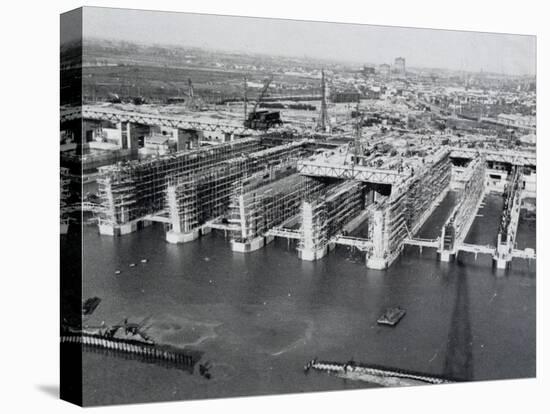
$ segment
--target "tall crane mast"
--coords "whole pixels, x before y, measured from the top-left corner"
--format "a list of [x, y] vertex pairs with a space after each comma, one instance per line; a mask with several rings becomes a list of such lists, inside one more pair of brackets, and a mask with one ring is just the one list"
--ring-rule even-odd
[[327, 99], [327, 91], [325, 75], [324, 70], [321, 70], [321, 107], [319, 119], [317, 125], [317, 129], [326, 132], [328, 128]]
[[354, 163], [356, 166], [359, 162], [359, 158], [362, 152], [361, 146], [362, 128], [364, 114], [360, 112], [359, 107], [360, 98], [356, 105], [357, 121], [355, 126], [354, 149]]
[[252, 113], [255, 113], [259, 104], [262, 100], [266, 93], [273, 79], [273, 75], [269, 75], [271, 76], [264, 82], [264, 85], [258, 98], [253, 108]]
[[244, 103], [244, 121], [246, 121], [248, 115], [247, 112], [247, 105], [248, 101], [247, 94], [247, 78], [245, 75], [244, 80], [244, 95], [243, 99]]
[[188, 90], [187, 95], [188, 93], [187, 107], [190, 109], [194, 110], [196, 106], [194, 96], [194, 91], [191, 79], [189, 77], [188, 79]]
[[194, 91], [192, 82], [190, 78], [188, 78], [188, 93], [189, 97], [193, 100], [194, 96]]

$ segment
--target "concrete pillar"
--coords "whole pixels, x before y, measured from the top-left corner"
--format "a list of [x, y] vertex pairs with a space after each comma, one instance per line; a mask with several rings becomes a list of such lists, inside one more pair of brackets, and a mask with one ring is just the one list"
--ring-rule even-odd
[[493, 256], [493, 262], [497, 269], [506, 269], [510, 263], [512, 259], [512, 248], [511, 239], [512, 238], [508, 237], [506, 242], [502, 243], [502, 236], [499, 232], [497, 240], [497, 247]]
[[170, 219], [170, 223], [172, 227], [172, 231], [176, 233], [181, 233], [182, 231], [181, 219], [178, 206], [177, 199], [177, 190], [176, 185], [169, 185], [167, 188], [167, 193], [166, 193], [168, 209]]
[[120, 224], [116, 224], [110, 223], [100, 222], [98, 226], [99, 228], [99, 232], [101, 235], [120, 236], [127, 234], [133, 233], [133, 232], [137, 231], [138, 225], [137, 221], [127, 222], [129, 223]]
[[446, 230], [446, 226], [442, 227], [441, 239], [441, 243], [440, 247], [439, 254], [440, 261], [445, 262], [449, 262], [453, 260], [455, 256], [454, 245], [454, 239], [451, 243], [451, 244], [450, 248], [446, 248], [445, 243]]
[[317, 219], [318, 210], [325, 207], [309, 202], [303, 202], [301, 207], [302, 235], [301, 246], [299, 249], [299, 256], [302, 260], [311, 261], [317, 260], [323, 257], [327, 254], [328, 250], [325, 240], [326, 240], [326, 234], [323, 234], [323, 229]]
[[252, 252], [258, 250], [273, 241], [274, 237], [270, 236], [265, 237], [260, 235], [259, 237], [254, 238], [245, 242], [238, 242], [234, 240], [231, 240], [231, 247], [234, 252], [239, 252], [243, 253]]
[[[176, 244], [189, 242], [197, 239], [200, 235], [200, 228], [192, 228], [189, 222], [185, 220], [185, 211], [183, 212], [184, 218], [180, 212], [180, 206], [178, 200], [178, 190], [177, 185], [172, 184], [167, 187], [166, 193], [166, 197], [170, 220], [171, 226], [171, 230], [166, 233], [166, 242]], [[187, 191], [193, 191], [195, 188], [188, 188]]]
[[123, 150], [128, 148], [128, 123], [126, 122], [121, 122], [117, 124], [117, 128], [120, 130], [121, 134], [121, 139], [120, 146]]
[[138, 150], [138, 137], [137, 126], [129, 122], [125, 121], [117, 123], [117, 127], [121, 132], [121, 141], [120, 145], [122, 149], [129, 149]]
[[366, 263], [367, 268], [381, 270], [386, 269], [388, 264], [386, 259], [387, 255], [387, 241], [385, 235], [385, 210], [373, 210], [372, 219], [372, 233], [373, 248], [368, 254], [367, 252]]
[[312, 248], [308, 249], [303, 249], [303, 248], [299, 250], [299, 258], [306, 261], [313, 261], [318, 260], [322, 258], [327, 254], [329, 249], [328, 246], [324, 246], [316, 249]]
[[166, 242], [173, 244], [178, 244], [190, 242], [199, 238], [200, 234], [200, 230], [198, 228], [188, 232], [181, 232], [171, 230], [166, 233]]
[[455, 254], [448, 250], [442, 250], [440, 253], [440, 261], [445, 262], [449, 262], [455, 259]]
[[497, 269], [506, 269], [508, 266], [510, 262], [508, 260], [501, 258], [497, 257], [493, 257], [493, 261]]
[[201, 140], [203, 135], [202, 131], [189, 129], [173, 128], [173, 136], [177, 143], [177, 151], [189, 150], [199, 147], [199, 140]]
[[388, 264], [386, 260], [384, 258], [368, 256], [366, 260], [366, 267], [370, 269], [377, 270], [384, 270], [387, 268]]
[[118, 225], [118, 227], [119, 235], [123, 235], [132, 233], [136, 231], [137, 231], [137, 222], [129, 222], [131, 223], [127, 223]]
[[239, 208], [239, 212], [241, 224], [241, 235], [242, 239], [246, 239], [248, 231], [247, 226], [244, 201], [244, 196], [242, 193], [238, 198]]

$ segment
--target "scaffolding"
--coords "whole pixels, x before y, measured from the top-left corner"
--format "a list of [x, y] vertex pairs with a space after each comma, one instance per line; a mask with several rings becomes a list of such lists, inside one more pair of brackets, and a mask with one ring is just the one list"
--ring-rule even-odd
[[214, 219], [227, 216], [231, 197], [234, 192], [240, 190], [244, 182], [249, 187], [254, 183], [260, 183], [271, 182], [296, 172], [297, 160], [306, 154], [305, 142], [293, 142], [293, 143], [270, 148], [224, 161], [204, 171], [175, 178], [170, 178], [167, 188], [167, 198], [168, 210], [173, 231], [187, 233]]
[[435, 161], [429, 168], [425, 168], [410, 184], [407, 190], [407, 196], [405, 200], [405, 216], [406, 226], [413, 235], [417, 232], [425, 221], [426, 212], [431, 213], [432, 207], [437, 198], [448, 191], [451, 180], [452, 165], [448, 156]]
[[505, 198], [502, 216], [499, 228], [499, 236], [503, 243], [509, 240], [514, 240], [516, 231], [517, 223], [513, 223], [514, 214], [514, 210], [519, 210], [519, 206], [521, 202], [520, 175], [521, 177], [520, 169], [514, 166], [510, 183], [507, 185], [504, 196]]
[[68, 208], [70, 195], [70, 178], [69, 169], [61, 166], [60, 171], [60, 222], [62, 226], [66, 226], [68, 223]]
[[514, 165], [511, 180], [506, 189], [504, 206], [497, 240], [497, 247], [493, 257], [496, 261], [497, 268], [501, 269], [505, 269], [511, 261], [513, 257], [534, 258], [534, 250], [530, 249], [523, 251], [515, 250], [514, 248], [519, 220], [522, 196], [522, 191], [520, 183], [521, 169]]
[[460, 180], [461, 181], [458, 201], [442, 228], [441, 243], [441, 250], [453, 255], [460, 246], [467, 235], [485, 193], [485, 158], [480, 156], [472, 161], [461, 175]]
[[422, 169], [397, 187], [393, 188], [390, 196], [381, 198], [376, 202], [369, 206], [368, 231], [369, 237], [373, 242], [367, 253], [367, 266], [380, 269], [388, 267], [402, 251], [405, 239], [413, 237], [418, 231], [443, 197], [448, 191], [450, 183], [452, 166], [449, 159], [448, 152], [441, 152], [423, 160]]
[[369, 210], [368, 227], [368, 234], [374, 243], [371, 254], [375, 257], [381, 258], [385, 260], [400, 253], [403, 241], [408, 235], [408, 229], [406, 219], [407, 193], [404, 192], [395, 198], [391, 197], [383, 198], [378, 202], [372, 204]]
[[367, 185], [360, 182], [346, 181], [328, 189], [315, 197], [310, 197], [303, 201], [301, 208], [301, 217], [300, 240], [298, 249], [301, 253], [302, 258], [310, 258], [315, 259], [324, 255], [331, 238], [341, 233], [346, 225], [359, 215], [365, 206], [365, 192]]
[[231, 198], [229, 222], [238, 228], [231, 232], [232, 240], [239, 243], [248, 243], [255, 239], [262, 237], [271, 229], [281, 225], [294, 218], [300, 211], [301, 204], [304, 199], [319, 193], [328, 186], [324, 181], [295, 174], [291, 174], [283, 178], [270, 178], [254, 177], [250, 180], [238, 184]]
[[100, 174], [98, 178], [100, 200], [103, 211], [99, 219], [104, 223], [112, 225], [122, 224], [145, 217], [163, 210], [165, 206], [167, 184], [169, 179], [176, 179], [204, 171], [223, 161], [262, 149], [260, 140], [251, 138], [177, 153], [142, 161], [132, 161], [99, 168]]

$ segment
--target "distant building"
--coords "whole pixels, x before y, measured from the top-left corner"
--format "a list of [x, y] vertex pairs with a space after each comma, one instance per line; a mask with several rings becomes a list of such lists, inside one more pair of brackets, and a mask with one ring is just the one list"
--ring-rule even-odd
[[390, 75], [390, 69], [391, 69], [389, 64], [381, 64], [378, 68], [380, 75], [387, 77]]
[[365, 89], [364, 94], [365, 98], [368, 99], [379, 99], [380, 97], [381, 92], [381, 88], [376, 86], [372, 86], [374, 87], [367, 88]]
[[121, 131], [117, 128], [96, 127], [91, 133], [91, 140], [87, 141], [86, 144], [89, 148], [103, 150], [117, 150], [122, 148], [122, 136]]
[[401, 57], [396, 57], [394, 62], [394, 66], [396, 73], [403, 75], [407, 74], [406, 73], [406, 62], [405, 58]]
[[182, 104], [186, 103], [188, 98], [187, 97], [179, 96], [174, 96], [172, 97], [168, 97], [167, 100], [167, 104]]
[[340, 92], [333, 92], [330, 97], [331, 101], [335, 103], [348, 103], [357, 102], [360, 100], [361, 96], [358, 91], [344, 91]]
[[536, 145], [536, 135], [532, 133], [531, 134], [527, 134], [522, 136], [519, 138], [522, 143], [533, 145]]
[[368, 66], [364, 65], [362, 70], [362, 74], [365, 76], [375, 75], [375, 68], [372, 66]]
[[523, 128], [536, 129], [536, 118], [533, 116], [525, 116], [518, 114], [499, 114], [497, 117], [498, 122], [504, 125], [519, 128]]
[[144, 147], [139, 150], [140, 153], [149, 155], [153, 154], [156, 155], [162, 155], [170, 153], [175, 145], [170, 143], [170, 137], [167, 135], [157, 134], [153, 134], [144, 138]]

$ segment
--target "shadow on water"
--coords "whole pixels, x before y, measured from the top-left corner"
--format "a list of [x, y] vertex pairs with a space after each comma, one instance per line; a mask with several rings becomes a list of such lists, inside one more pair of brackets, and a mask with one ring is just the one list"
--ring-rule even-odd
[[471, 323], [469, 311], [469, 307], [468, 278], [465, 267], [459, 266], [457, 274], [453, 275], [455, 279], [455, 302], [451, 318], [450, 328], [448, 336], [446, 354], [443, 373], [446, 378], [452, 378], [458, 380], [467, 381], [473, 379], [473, 360]]

